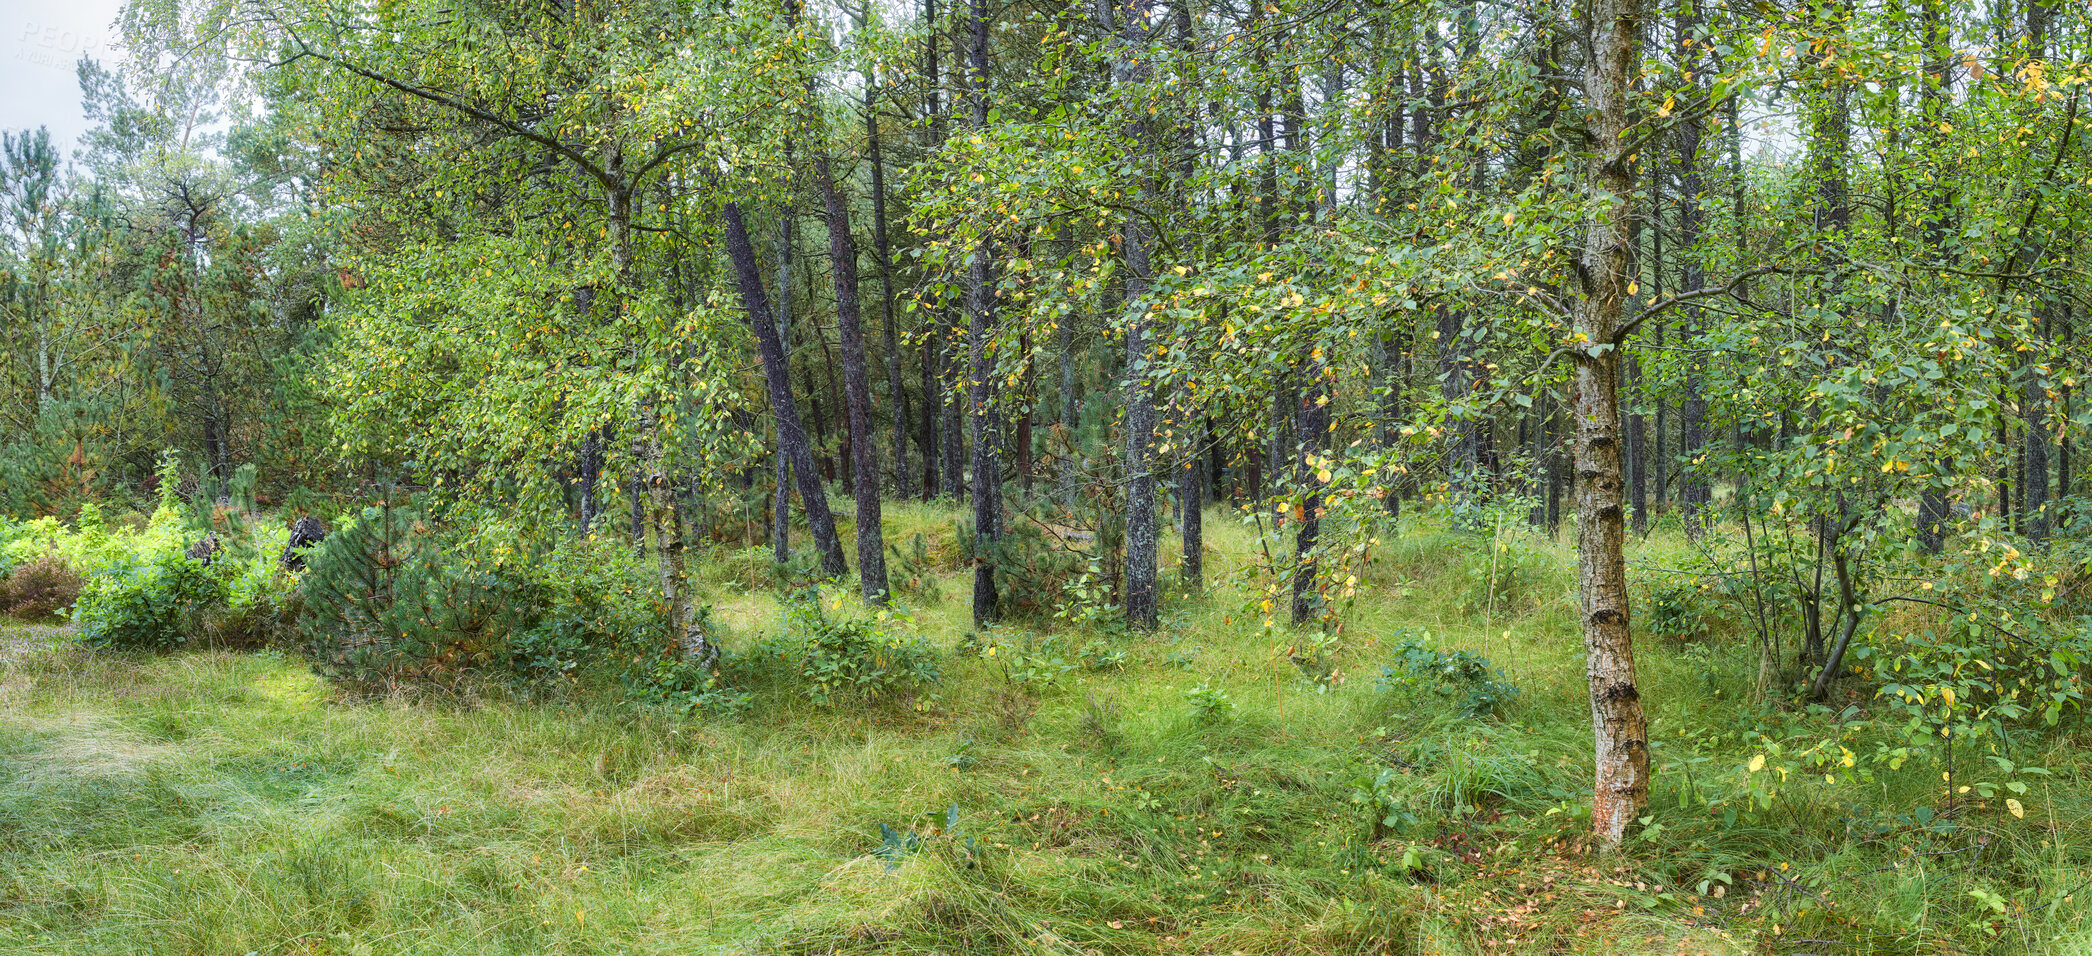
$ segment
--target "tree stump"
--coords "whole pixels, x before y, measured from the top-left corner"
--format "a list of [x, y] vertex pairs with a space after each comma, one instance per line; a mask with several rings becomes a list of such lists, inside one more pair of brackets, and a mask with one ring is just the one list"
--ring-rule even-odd
[[308, 515], [299, 518], [292, 527], [290, 538], [283, 551], [279, 561], [280, 566], [288, 570], [302, 570], [305, 566], [304, 549], [317, 545], [325, 539], [328, 533], [322, 522], [315, 517]]

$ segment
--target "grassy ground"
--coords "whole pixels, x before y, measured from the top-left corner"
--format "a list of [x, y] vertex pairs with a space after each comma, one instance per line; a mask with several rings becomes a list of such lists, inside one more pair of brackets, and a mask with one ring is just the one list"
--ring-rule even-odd
[[[1863, 783], [1793, 784], [1768, 809], [1725, 819], [1724, 781], [1744, 780], [1756, 729], [1809, 725], [1749, 703], [1751, 653], [1740, 644], [1644, 645], [1641, 660], [1660, 776], [1648, 833], [1621, 855], [1589, 855], [1580, 844], [1590, 748], [1565, 546], [1511, 535], [1492, 561], [1488, 542], [1418, 526], [1381, 549], [1336, 646], [1313, 651], [1287, 630], [1266, 631], [1254, 598], [1232, 576], [1257, 543], [1236, 521], [1209, 518], [1221, 582], [1204, 598], [1173, 601], [1160, 633], [1139, 638], [1005, 628], [997, 657], [952, 655], [936, 693], [888, 706], [823, 710], [768, 689], [739, 721], [685, 719], [585, 701], [524, 703], [495, 692], [433, 700], [345, 700], [292, 657], [205, 652], [143, 658], [88, 654], [21, 631], [1, 631], [0, 950], [9, 953], [1732, 953], [2092, 952], [2078, 895], [2092, 849], [2082, 739], [2051, 737], [2031, 756], [2054, 773], [2023, 820], [1968, 803], [1951, 829], [1918, 826], [1907, 813], [1939, 802], [1925, 770]], [[1416, 637], [1488, 655], [1523, 691], [1500, 719], [1461, 719], [1451, 698], [1375, 684], [1393, 642]], [[774, 624], [778, 611], [749, 555], [722, 555], [705, 572], [707, 594], [743, 644]], [[966, 634], [965, 584], [946, 560], [943, 601], [916, 601], [916, 627], [950, 652]], [[1009, 656], [1080, 662], [1082, 648], [1124, 653], [1123, 664], [1025, 682]], [[905, 505], [888, 516], [897, 532], [949, 537], [950, 514]], [[1659, 536], [1635, 555], [1644, 569], [1679, 566], [1682, 544]]]

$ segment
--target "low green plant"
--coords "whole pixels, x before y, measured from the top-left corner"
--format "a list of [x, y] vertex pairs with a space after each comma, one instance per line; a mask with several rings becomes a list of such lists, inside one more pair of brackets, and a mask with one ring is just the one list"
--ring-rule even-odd
[[311, 557], [302, 581], [303, 609], [298, 628], [316, 668], [330, 677], [352, 684], [388, 686], [404, 682], [451, 683], [468, 675], [485, 673], [507, 663], [510, 637], [535, 625], [541, 612], [537, 593], [530, 581], [509, 578], [459, 560], [405, 508], [374, 506], [327, 538]]
[[1390, 648], [1395, 662], [1384, 666], [1379, 682], [1384, 689], [1400, 686], [1422, 688], [1441, 696], [1459, 699], [1458, 712], [1462, 717], [1481, 718], [1497, 714], [1519, 696], [1519, 689], [1486, 659], [1465, 650], [1448, 652], [1438, 651], [1420, 638], [1408, 638]]
[[1005, 681], [1012, 686], [1040, 690], [1056, 686], [1062, 677], [1076, 667], [1046, 648], [1029, 650], [1015, 650], [997, 655]]
[[1376, 842], [1388, 835], [1401, 833], [1419, 821], [1419, 816], [1398, 785], [1403, 776], [1401, 769], [1393, 766], [1373, 766], [1362, 762], [1353, 768], [1351, 783], [1350, 802], [1364, 813], [1368, 821], [1366, 842]]
[[1666, 640], [1694, 640], [1707, 632], [1707, 623], [1717, 612], [1704, 587], [1693, 579], [1684, 579], [1684, 582], [1666, 582], [1652, 589], [1635, 612], [1643, 631]]
[[965, 833], [962, 828], [959, 807], [955, 804], [942, 811], [926, 811], [917, 817], [928, 822], [909, 825], [907, 829], [898, 829], [884, 822], [879, 822], [880, 844], [871, 851], [873, 856], [883, 861], [888, 871], [898, 869], [909, 856], [936, 847], [948, 848], [957, 855], [964, 866], [971, 867], [979, 864], [980, 848], [974, 837]]
[[1501, 533], [1483, 543], [1486, 547], [1479, 553], [1470, 555], [1463, 568], [1466, 584], [1458, 605], [1462, 613], [1491, 621], [1522, 614], [1531, 608], [1539, 594], [1549, 585], [1550, 569], [1547, 558], [1516, 537]]
[[1083, 646], [1077, 653], [1083, 669], [1093, 672], [1112, 671], [1122, 669], [1128, 661], [1128, 655], [1125, 650], [1100, 642], [1091, 642]]
[[931, 553], [927, 536], [918, 531], [908, 536], [906, 549], [897, 541], [888, 545], [889, 556], [888, 569], [890, 586], [898, 594], [930, 604], [942, 603], [944, 596], [935, 558]]
[[1184, 692], [1190, 705], [1194, 722], [1201, 726], [1213, 726], [1227, 721], [1232, 714], [1234, 703], [1226, 689], [1202, 683]]
[[76, 615], [81, 641], [91, 648], [125, 650], [167, 650], [188, 642], [192, 634], [201, 633], [204, 612], [224, 602], [226, 585], [203, 564], [175, 551], [144, 555], [94, 575], [80, 594]]
[[798, 693], [822, 707], [847, 701], [872, 702], [927, 688], [942, 678], [940, 655], [922, 638], [895, 633], [891, 627], [899, 619], [884, 610], [875, 616], [831, 614], [819, 601], [803, 598], [791, 601], [784, 614], [784, 634], [760, 643], [752, 656], [783, 670]]
[[729, 676], [737, 670], [736, 661], [727, 659], [712, 667], [705, 667], [694, 661], [664, 654], [632, 659], [631, 666], [620, 669], [622, 685], [627, 699], [638, 703], [661, 706], [677, 713], [731, 719], [740, 717], [754, 705], [753, 695], [735, 685]]
[[[998, 612], [1004, 620], [1043, 620], [1053, 615], [1066, 599], [1069, 586], [1089, 563], [1083, 555], [1059, 546], [1030, 522], [1017, 522], [1007, 527], [994, 544], [990, 556], [997, 570]], [[962, 546], [962, 564], [970, 567], [977, 557], [974, 529], [970, 520], [962, 520], [955, 529]]]
[[[518, 690], [532, 696], [561, 693], [592, 671], [605, 671], [637, 699], [659, 703], [674, 695], [687, 693], [698, 681], [694, 674], [665, 680], [639, 676], [653, 673], [662, 662], [674, 662], [681, 655], [666, 634], [665, 623], [651, 592], [646, 562], [623, 542], [599, 538], [569, 539], [522, 569], [529, 586], [519, 590], [542, 604], [534, 624], [512, 634], [507, 641], [506, 677]], [[697, 611], [708, 634], [718, 627], [706, 607]]]
[[1128, 633], [1123, 604], [1117, 600], [1112, 583], [1112, 577], [1099, 556], [1090, 555], [1082, 569], [1067, 580], [1063, 587], [1064, 598], [1056, 607], [1055, 616], [1076, 630], [1116, 637]]
[[219, 646], [250, 649], [268, 646], [288, 647], [295, 643], [296, 623], [303, 607], [296, 574], [281, 568], [272, 549], [242, 548], [248, 552], [243, 560], [213, 562], [212, 571], [224, 581], [224, 603], [207, 611], [203, 621], [206, 634]]

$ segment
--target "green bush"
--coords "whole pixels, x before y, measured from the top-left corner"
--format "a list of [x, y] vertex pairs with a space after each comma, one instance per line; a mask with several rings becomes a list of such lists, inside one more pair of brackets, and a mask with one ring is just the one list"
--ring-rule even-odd
[[1393, 645], [1394, 663], [1384, 667], [1378, 683], [1384, 688], [1403, 686], [1423, 688], [1441, 696], [1460, 698], [1459, 714], [1464, 717], [1480, 718], [1496, 714], [1519, 696], [1519, 689], [1486, 659], [1467, 651], [1441, 652], [1416, 637]]
[[[1055, 614], [1068, 600], [1070, 586], [1090, 564], [1083, 553], [1056, 544], [1029, 520], [1012, 523], [993, 546], [999, 614], [1006, 620], [1044, 620]], [[970, 520], [962, 520], [956, 530], [963, 554], [962, 566], [971, 567], [975, 559], [975, 528]]]
[[[535, 624], [512, 635], [508, 648], [508, 677], [521, 689], [531, 693], [553, 692], [593, 674], [624, 686], [627, 697], [646, 702], [687, 703], [688, 693], [706, 683], [709, 676], [693, 666], [687, 675], [674, 666], [680, 663], [680, 648], [671, 640], [653, 588], [650, 566], [623, 541], [605, 539], [571, 540], [531, 564], [527, 572], [530, 595], [543, 605]], [[718, 640], [717, 626], [706, 607], [697, 611], [706, 632]]]
[[1225, 722], [1230, 716], [1234, 707], [1231, 697], [1225, 689], [1202, 683], [1184, 693], [1190, 705], [1194, 721], [1201, 726], [1213, 726]]
[[892, 619], [882, 612], [878, 617], [830, 616], [815, 599], [796, 599], [785, 613], [785, 634], [762, 642], [751, 655], [758, 666], [776, 666], [808, 700], [823, 706], [846, 701], [874, 701], [924, 689], [941, 679], [941, 663], [937, 651], [921, 638], [894, 634], [886, 626]]
[[1718, 610], [1705, 587], [1696, 581], [1688, 579], [1684, 581], [1667, 581], [1652, 589], [1639, 608], [1644, 629], [1647, 633], [1673, 641], [1683, 642], [1696, 639], [1704, 635]]
[[218, 646], [251, 649], [274, 646], [287, 647], [294, 645], [303, 602], [296, 575], [280, 568], [274, 548], [241, 548], [250, 552], [241, 560], [221, 560], [212, 564], [212, 573], [224, 581], [223, 605], [207, 609], [203, 619], [204, 633]]
[[202, 633], [204, 613], [224, 602], [225, 586], [203, 563], [191, 560], [178, 551], [165, 551], [155, 554], [145, 554], [94, 575], [81, 593], [76, 614], [82, 641], [89, 647], [128, 650], [165, 650], [187, 643], [191, 635]]
[[[725, 656], [709, 665], [682, 657], [677, 649], [662, 647], [659, 641], [653, 649], [635, 648], [629, 657], [622, 652], [613, 657], [614, 669], [627, 701], [662, 706], [684, 713], [723, 717], [739, 716], [752, 704], [752, 696], [736, 686], [738, 676], [752, 660]], [[712, 617], [710, 606], [698, 608], [699, 625], [717, 646], [727, 638], [722, 624]]]
[[476, 568], [447, 554], [443, 543], [421, 526], [406, 508], [370, 507], [330, 536], [312, 554], [301, 587], [300, 635], [319, 672], [336, 680], [375, 687], [414, 682], [446, 683], [507, 665], [510, 637], [537, 624], [539, 603], [528, 582], [519, 582]]
[[937, 561], [931, 552], [927, 537], [919, 531], [907, 537], [908, 548], [904, 549], [898, 542], [888, 544], [888, 569], [890, 586], [897, 595], [921, 600], [929, 604], [940, 604], [944, 598], [938, 575]]
[[1466, 586], [1459, 596], [1459, 609], [1465, 614], [1488, 617], [1499, 620], [1529, 613], [1549, 589], [1557, 585], [1554, 567], [1546, 557], [1518, 538], [1500, 535], [1494, 539], [1481, 541], [1481, 550], [1468, 556], [1464, 568]]

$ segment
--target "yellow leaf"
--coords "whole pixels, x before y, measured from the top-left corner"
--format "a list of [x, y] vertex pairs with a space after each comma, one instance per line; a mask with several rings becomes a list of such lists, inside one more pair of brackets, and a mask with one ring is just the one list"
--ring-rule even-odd
[[2023, 805], [2017, 799], [2009, 798], [2005, 802], [2008, 811], [2016, 818], [2024, 818], [2025, 812]]
[[1758, 754], [1753, 757], [1748, 766], [1748, 770], [1753, 773], [1761, 771], [1764, 767], [1767, 758], [1762, 754]]

